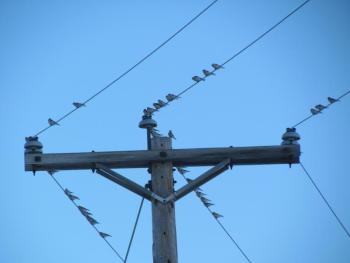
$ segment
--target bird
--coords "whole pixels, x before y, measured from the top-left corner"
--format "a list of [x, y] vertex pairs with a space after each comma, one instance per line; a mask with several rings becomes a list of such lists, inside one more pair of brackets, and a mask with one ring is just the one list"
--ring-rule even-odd
[[[189, 171], [181, 167], [176, 167], [177, 171], [182, 175], [183, 175], [188, 172], [189, 172]], [[186, 180], [188, 180], [187, 178]]]
[[144, 109], [144, 114], [149, 116], [153, 114], [156, 110], [156, 109], [150, 107], [146, 107], [148, 108]]
[[54, 120], [50, 118], [49, 117], [48, 122], [50, 126], [59, 125], [58, 122], [54, 121]]
[[207, 77], [211, 75], [216, 75], [214, 73], [209, 71], [205, 69], [201, 71], [203, 72], [203, 74]]
[[84, 207], [79, 205], [78, 208], [81, 212], [82, 211], [89, 212], [90, 210]]
[[162, 100], [159, 99], [158, 102], [158, 104], [162, 107], [166, 106], [168, 104]]
[[80, 200], [79, 197], [75, 196], [76, 195], [66, 193], [66, 194], [71, 201], [78, 200]]
[[99, 233], [102, 238], [110, 237], [112, 236], [108, 234], [103, 232], [99, 232]]
[[172, 130], [169, 130], [168, 134], [169, 138], [176, 140], [176, 138], [173, 133]]
[[212, 201], [204, 197], [200, 197], [201, 201], [204, 203], [210, 202]]
[[211, 206], [215, 205], [214, 204], [210, 202], [203, 202], [204, 206], [206, 206], [208, 208]]
[[320, 111], [321, 111], [327, 108], [327, 107], [321, 104], [319, 104], [314, 107], [319, 110]]
[[90, 216], [86, 216], [86, 218], [91, 225], [99, 224], [99, 222], [92, 217]]
[[319, 112], [320, 114], [320, 111], [316, 109], [312, 108], [311, 110], [310, 108], [311, 113], [314, 115], [318, 114]]
[[170, 94], [166, 95], [166, 98], [168, 102], [172, 101], [176, 99], [181, 98], [173, 94], [169, 93]]
[[83, 106], [86, 106], [85, 103], [75, 102], [71, 103], [77, 108], [79, 108]]
[[74, 193], [69, 190], [70, 189], [65, 188], [64, 193], [65, 191], [65, 194], [69, 195], [67, 194], [72, 194]]
[[154, 106], [156, 110], [160, 109], [162, 106], [158, 103], [153, 103], [153, 107]]
[[193, 76], [192, 79], [193, 80], [197, 82], [204, 81], [205, 81], [205, 79], [198, 76]]
[[92, 216], [92, 213], [88, 211], [82, 210], [79, 211], [83, 214], [81, 215], [84, 215], [85, 217]]
[[224, 217], [220, 214], [215, 212], [212, 212], [212, 214], [215, 218], [216, 219], [221, 218], [219, 217]]
[[200, 198], [206, 196], [206, 194], [198, 190], [195, 191], [195, 192], [198, 197]]
[[333, 97], [329, 97], [327, 98], [330, 104], [332, 104], [339, 101], [339, 99], [331, 98]]
[[214, 69], [215, 70], [217, 70], [221, 68], [225, 68], [224, 67], [218, 64], [214, 63], [211, 65]]

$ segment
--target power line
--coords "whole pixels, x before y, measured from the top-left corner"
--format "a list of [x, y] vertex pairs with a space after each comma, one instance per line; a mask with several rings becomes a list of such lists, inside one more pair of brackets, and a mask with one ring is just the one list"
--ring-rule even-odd
[[135, 223], [133, 229], [132, 233], [128, 246], [124, 262], [126, 263], [128, 258], [128, 257], [131, 247], [136, 230], [136, 226], [137, 227], [141, 212], [144, 202], [144, 198], [142, 198], [138, 211]]
[[306, 169], [302, 163], [300, 161], [300, 165], [305, 173], [308, 177], [310, 181], [321, 197], [331, 212], [334, 216], [336, 220], [337, 220], [341, 227], [344, 231], [346, 235], [350, 238], [350, 234], [346, 227], [345, 226], [337, 215], [334, 210], [329, 203], [319, 188], [315, 182], [312, 178], [310, 174]]
[[[106, 238], [103, 238], [101, 237], [106, 243], [113, 251], [122, 262], [125, 262], [121, 255], [117, 252], [117, 251], [110, 243]], [[63, 187], [54, 176], [53, 174], [50, 174], [50, 176], [61, 190], [62, 190], [65, 195], [67, 193]], [[99, 231], [95, 225], [91, 224], [90, 224], [95, 230], [98, 234], [100, 236], [101, 236], [101, 232]], [[80, 210], [78, 205], [70, 198], [69, 199], [74, 205], [78, 210]]]
[[[231, 241], [245, 258], [249, 263], [253, 263], [252, 262], [247, 255], [235, 240], [229, 232], [220, 221], [217, 217], [213, 215], [213, 212], [215, 212], [211, 210], [209, 206], [205, 205], [204, 206], [209, 212], [213, 217], [219, 225], [221, 228], [226, 234]], [[181, 173], [180, 173], [181, 175], [187, 183], [187, 178]], [[197, 194], [197, 198], [198, 196], [199, 200], [201, 200], [199, 196]]]
[[[215, 0], [212, 2], [194, 17], [183, 26], [167, 39], [154, 49], [141, 59], [135, 64], [120, 75], [115, 79], [109, 83], [107, 85], [83, 102], [82, 103], [82, 104], [86, 104], [92, 100], [110, 87], [129, 73], [146, 60], [150, 57], [174, 38], [186, 28], [190, 25], [202, 15], [216, 3], [219, 1]], [[72, 114], [76, 111], [82, 107], [76, 107], [70, 111], [65, 114], [57, 120], [56, 119], [56, 123], [59, 123], [66, 118]], [[49, 125], [35, 134], [34, 136], [37, 136], [41, 134], [53, 126]]]
[[[220, 67], [222, 67], [237, 57], [249, 48], [255, 44], [276, 28], [281, 24], [286, 21], [286, 20], [297, 12], [309, 2], [312, 0], [306, 0], [296, 8], [293, 10], [288, 14], [267, 30], [252, 41], [243, 48], [241, 49], [221, 64], [216, 64]], [[197, 81], [191, 85], [186, 88], [175, 96], [175, 97], [179, 98], [182, 95], [190, 90], [197, 85], [202, 81]], [[220, 68], [214, 68], [214, 70], [207, 72], [209, 73], [202, 77], [201, 77], [203, 81], [208, 77], [212, 75], [215, 71], [219, 69]], [[172, 100], [171, 101], [167, 101], [163, 106], [163, 107], [169, 104]], [[159, 111], [159, 109], [156, 109], [155, 112]]]
[[[293, 126], [292, 127], [294, 128], [304, 123], [313, 117], [317, 115], [318, 114], [311, 114]], [[350, 95], [350, 90], [346, 92], [342, 95], [335, 99], [336, 101], [340, 101], [340, 99], [348, 95], [349, 93]], [[335, 103], [330, 103], [325, 106], [327, 108]], [[319, 113], [322, 111], [317, 112]]]

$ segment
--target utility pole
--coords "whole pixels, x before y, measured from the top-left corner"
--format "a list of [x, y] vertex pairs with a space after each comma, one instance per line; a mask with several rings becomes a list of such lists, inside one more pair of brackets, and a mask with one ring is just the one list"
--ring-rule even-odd
[[[299, 135], [294, 128], [288, 128], [282, 137], [282, 144], [273, 146], [235, 147], [184, 149], [172, 149], [171, 139], [167, 137], [157, 136], [150, 137], [157, 124], [150, 115], [144, 115], [138, 126], [147, 130], [147, 150], [102, 152], [68, 153], [55, 153], [47, 154], [42, 151], [43, 146], [36, 137], [27, 137], [25, 145], [25, 171], [43, 171], [66, 170], [94, 170], [102, 176], [143, 197], [152, 203], [153, 249], [153, 263], [178, 263], [175, 215], [175, 202], [228, 169], [233, 166], [240, 165], [290, 164], [299, 163], [300, 152]], [[214, 166], [178, 190], [174, 191], [173, 167], [184, 167], [187, 166]], [[151, 175], [151, 182], [144, 187], [113, 170], [118, 168], [147, 168]]]

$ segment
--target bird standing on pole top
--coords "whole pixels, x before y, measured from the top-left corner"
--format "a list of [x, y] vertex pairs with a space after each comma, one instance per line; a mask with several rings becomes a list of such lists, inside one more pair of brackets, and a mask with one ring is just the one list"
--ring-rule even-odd
[[168, 134], [169, 138], [176, 140], [176, 138], [173, 133], [172, 130], [169, 130]]

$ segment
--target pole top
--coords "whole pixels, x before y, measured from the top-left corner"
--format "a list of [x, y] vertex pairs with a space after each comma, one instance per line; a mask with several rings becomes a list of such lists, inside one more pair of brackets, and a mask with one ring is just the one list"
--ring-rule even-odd
[[144, 115], [143, 114], [142, 119], [139, 124], [139, 128], [147, 129], [149, 128], [153, 128], [157, 127], [157, 122], [154, 120], [153, 120], [151, 115]]
[[25, 138], [26, 142], [24, 146], [26, 155], [27, 154], [36, 153], [42, 153], [43, 144], [39, 141], [37, 136], [30, 136]]
[[296, 132], [296, 128], [287, 128], [285, 133], [282, 136], [282, 145], [299, 145], [298, 140], [300, 140], [300, 135]]

